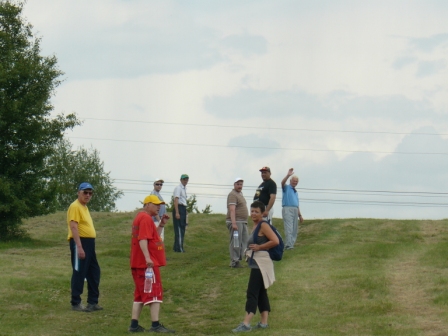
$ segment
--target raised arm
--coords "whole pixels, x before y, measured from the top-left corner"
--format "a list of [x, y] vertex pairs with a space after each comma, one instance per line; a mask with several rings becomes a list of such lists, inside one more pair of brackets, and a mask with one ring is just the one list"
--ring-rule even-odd
[[288, 171], [287, 175], [285, 176], [281, 182], [282, 190], [284, 186], [289, 177], [293, 175], [294, 173], [294, 169], [292, 168], [291, 167]]

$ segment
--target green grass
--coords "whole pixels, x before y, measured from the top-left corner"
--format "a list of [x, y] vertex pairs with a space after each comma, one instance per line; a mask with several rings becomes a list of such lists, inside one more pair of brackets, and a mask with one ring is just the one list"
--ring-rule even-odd
[[[272, 308], [269, 331], [255, 331], [262, 335], [445, 335], [448, 325], [448, 220], [430, 221], [362, 219], [307, 220], [301, 227], [296, 249], [285, 252], [283, 260], [275, 263], [277, 281], [269, 290]], [[0, 242], [0, 335], [127, 335], [133, 296], [133, 283], [129, 268], [130, 228], [135, 213], [92, 213], [97, 231], [97, 253], [102, 270], [100, 304], [106, 309], [93, 313], [79, 313], [70, 311], [70, 254], [66, 237], [65, 212], [28, 220], [25, 225], [30, 237], [19, 242]], [[168, 265], [162, 269], [165, 297], [161, 312], [161, 322], [183, 335], [229, 335], [231, 329], [241, 322], [244, 315], [245, 294], [249, 269], [229, 269], [228, 264], [228, 236], [223, 215], [198, 215], [191, 215], [186, 235], [186, 254], [172, 253], [173, 228], [169, 222], [165, 234]], [[142, 312], [140, 324], [146, 327], [150, 325], [149, 308]], [[282, 222], [277, 218], [273, 223], [282, 231]]]

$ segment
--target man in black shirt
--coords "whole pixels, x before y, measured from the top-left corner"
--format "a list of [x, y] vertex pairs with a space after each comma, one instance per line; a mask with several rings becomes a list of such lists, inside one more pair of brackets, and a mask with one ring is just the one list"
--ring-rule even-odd
[[265, 212], [263, 213], [263, 217], [267, 220], [271, 221], [273, 216], [273, 210], [274, 212], [273, 206], [275, 202], [277, 190], [277, 186], [275, 182], [271, 178], [271, 171], [269, 167], [264, 167], [259, 170], [263, 181], [257, 189], [253, 201], [260, 201], [265, 204], [266, 208]]

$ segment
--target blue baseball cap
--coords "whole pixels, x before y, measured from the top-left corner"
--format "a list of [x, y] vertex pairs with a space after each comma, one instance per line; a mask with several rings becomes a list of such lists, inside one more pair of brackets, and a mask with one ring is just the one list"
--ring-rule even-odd
[[87, 189], [91, 189], [94, 190], [93, 186], [89, 183], [88, 182], [84, 182], [80, 184], [78, 190], [79, 191]]

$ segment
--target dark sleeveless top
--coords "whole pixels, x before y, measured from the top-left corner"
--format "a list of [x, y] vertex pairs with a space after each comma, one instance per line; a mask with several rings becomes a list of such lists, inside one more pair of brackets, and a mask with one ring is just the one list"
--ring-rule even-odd
[[[269, 241], [269, 239], [265, 236], [257, 236], [257, 240], [256, 244], [261, 245]], [[248, 267], [250, 268], [259, 269], [258, 265], [257, 265], [256, 261], [249, 258], [247, 261], [248, 263]], [[251, 244], [254, 244], [253, 235], [253, 231], [249, 236], [247, 247]], [[250, 261], [252, 260], [252, 262]]]

